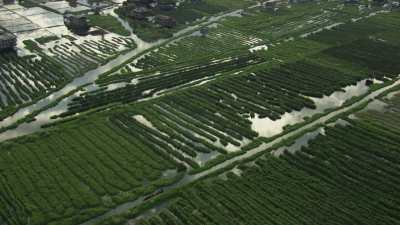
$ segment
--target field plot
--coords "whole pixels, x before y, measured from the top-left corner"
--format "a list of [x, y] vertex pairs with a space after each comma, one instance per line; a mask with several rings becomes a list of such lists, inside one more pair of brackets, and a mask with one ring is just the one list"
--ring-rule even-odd
[[[65, 116], [97, 107], [115, 103], [128, 103], [148, 98], [162, 96], [155, 100], [126, 107], [126, 114], [115, 120], [131, 123], [133, 128], [139, 122], [125, 119], [135, 116], [142, 116], [146, 121], [140, 131], [165, 141], [193, 168], [204, 166], [211, 160], [233, 152], [237, 152], [259, 136], [270, 137], [283, 131], [290, 125], [301, 122], [314, 115], [341, 106], [352, 98], [367, 93], [369, 89], [364, 83], [366, 79], [376, 79], [376, 83], [397, 78], [400, 69], [396, 62], [400, 49], [398, 45], [384, 42], [368, 37], [372, 35], [383, 35], [382, 31], [395, 30], [399, 26], [395, 23], [379, 27], [380, 19], [372, 19], [342, 26], [330, 31], [325, 31], [298, 41], [287, 42], [273, 48], [266, 54], [251, 53], [231, 61], [220, 59], [209, 62], [198, 60], [199, 64], [191, 64], [187, 61], [174, 65], [167, 65], [140, 72], [129, 72], [101, 78], [98, 82], [103, 88], [92, 93], [86, 93], [74, 100]], [[371, 24], [367, 32], [360, 32], [349, 38], [345, 35], [355, 28], [366, 29], [367, 24]], [[304, 109], [307, 113], [292, 121], [287, 121], [286, 115], [293, 113], [301, 114]], [[335, 44], [327, 45], [324, 32], [336, 37]], [[291, 59], [285, 56], [295, 49], [302, 58]], [[267, 61], [275, 57], [282, 59], [277, 65], [270, 66]], [[397, 21], [398, 14], [381, 15]], [[169, 89], [184, 89], [168, 95]], [[376, 49], [384, 50], [384, 55]], [[278, 132], [269, 132], [274, 128]]]
[[[194, 36], [189, 38], [214, 38], [214, 45], [210, 44], [210, 51], [198, 48], [203, 57], [193, 52], [193, 59], [185, 59], [191, 55], [179, 50], [179, 43], [190, 45], [185, 38], [158, 51], [166, 53], [170, 48], [180, 56], [176, 58], [156, 56], [157, 52], [144, 59], [141, 72], [128, 71], [100, 77], [95, 90], [85, 92], [70, 102], [66, 120], [50, 125], [42, 132], [0, 144], [0, 220], [11, 213], [16, 218], [29, 218], [32, 225], [76, 225], [123, 205], [122, 216], [105, 220], [103, 225], [122, 224], [137, 216], [143, 204], [129, 212], [126, 205], [137, 198], [149, 199], [168, 198], [165, 204], [156, 206], [161, 212], [152, 217], [137, 222], [141, 224], [232, 224], [322, 224], [399, 224], [399, 165], [399, 96], [385, 101], [388, 106], [384, 112], [362, 112], [346, 122], [323, 128], [323, 132], [298, 151], [277, 156], [268, 153], [254, 162], [239, 166], [219, 177], [210, 178], [168, 194], [182, 177], [197, 176], [199, 171], [238, 155], [246, 153], [255, 142], [270, 141], [269, 137], [254, 128], [255, 120], [281, 121], [284, 115], [307, 109], [313, 112], [326, 113], [317, 109], [319, 102], [327, 97], [348, 96], [325, 110], [334, 110], [353, 97], [358, 97], [376, 88], [381, 81], [388, 83], [398, 78], [400, 70], [398, 62], [400, 47], [399, 36], [400, 14], [395, 11], [360, 20], [284, 42], [292, 35], [286, 33], [272, 42], [266, 43], [268, 32], [260, 34], [262, 42], [240, 25], [235, 33], [228, 25], [213, 25], [206, 37]], [[25, 43], [37, 56], [24, 58], [32, 64], [42, 65], [38, 61], [66, 65], [63, 69], [66, 78], [95, 64], [100, 64], [115, 54], [115, 44], [119, 42], [127, 48], [135, 45], [129, 39], [85, 41], [78, 42], [69, 36], [41, 45], [31, 40]], [[1, 99], [16, 98], [22, 102], [24, 95], [10, 94], [15, 91], [10, 87]], [[297, 36], [325, 27], [325, 23], [300, 32], [294, 31]], [[268, 50], [249, 53], [250, 48], [261, 46], [268, 44]], [[217, 42], [216, 32], [227, 33], [224, 43]], [[35, 82], [34, 73], [18, 83], [23, 86], [31, 80]], [[16, 74], [4, 72], [11, 79], [5, 79], [4, 83], [11, 83]], [[13, 225], [25, 225], [23, 221], [6, 221]], [[218, 44], [226, 44], [226, 52], [217, 48]], [[309, 20], [312, 13], [299, 20]], [[354, 93], [347, 93], [352, 87], [356, 87]], [[347, 19], [354, 17], [346, 11]], [[360, 83], [362, 92], [356, 92]], [[366, 80], [374, 84], [367, 87]], [[309, 114], [301, 116], [303, 122]], [[14, 64], [9, 70], [20, 67]], [[198, 42], [204, 45], [212, 42]]]
[[103, 37], [96, 36], [80, 37], [75, 37], [65, 28], [62, 15], [54, 13], [38, 7], [26, 8], [19, 5], [8, 5], [1, 6], [0, 17], [0, 25], [11, 31], [18, 36], [18, 55], [13, 53], [8, 53], [2, 54], [0, 58], [2, 65], [0, 69], [0, 86], [2, 87], [0, 91], [0, 120], [16, 111], [18, 107], [34, 102], [56, 90], [63, 86], [74, 78], [82, 75], [86, 72], [99, 66], [104, 64], [113, 59], [123, 52], [136, 47], [136, 43], [131, 39], [113, 34], [107, 34]]
[[0, 211], [0, 223], [2, 224], [15, 225], [23, 224], [27, 222], [28, 218], [26, 210], [22, 202], [16, 196], [13, 190], [8, 184], [6, 180], [1, 175], [0, 178], [0, 204], [2, 208]]
[[56, 62], [49, 57], [43, 57], [40, 59], [34, 56], [17, 57], [13, 52], [8, 54], [2, 54], [0, 58], [2, 66], [0, 69], [0, 84], [1, 88], [0, 93], [1, 100], [0, 101], [1, 115], [5, 116], [12, 112], [18, 106], [32, 101], [44, 95], [53, 89], [57, 88], [58, 85], [65, 83], [70, 79], [71, 74], [69, 74], [63, 69], [62, 65]]
[[116, 86], [116, 88], [111, 88], [105, 87], [92, 93], [87, 93], [79, 97], [74, 99], [70, 106], [70, 114], [86, 110], [94, 107], [103, 106], [111, 103], [122, 102], [129, 102], [136, 101], [143, 98], [155, 97], [170, 89], [189, 86], [202, 81], [206, 82], [215, 78], [222, 74], [262, 62], [260, 58], [255, 55], [247, 54], [234, 57], [229, 57], [211, 61], [207, 60], [202, 61], [195, 64], [189, 64], [175, 65], [162, 71], [151, 71], [148, 73], [117, 76], [112, 76], [110, 82], [108, 76], [98, 82], [102, 85], [118, 80], [118, 84], [111, 84], [111, 86]]
[[71, 4], [66, 1], [56, 1], [52, 2], [47, 2], [40, 4], [42, 5], [49, 8], [54, 10], [62, 14], [66, 12], [66, 11], [71, 12], [76, 12], [89, 11], [90, 9], [91, 8], [81, 5], [79, 5], [75, 7], [71, 7], [70, 5]]
[[[15, 194], [3, 196], [3, 190], [0, 196], [0, 218], [10, 213], [30, 218], [30, 224], [56, 225], [65, 224], [75, 225], [117, 204], [131, 200], [166, 184], [173, 182], [178, 174], [184, 167], [172, 158], [161, 149], [157, 149], [147, 143], [135, 133], [128, 133], [110, 123], [98, 121], [87, 122], [81, 121], [78, 126], [63, 127], [59, 134], [45, 134], [20, 140], [12, 143], [2, 143], [0, 155], [1, 166], [0, 177], [6, 182], [1, 184], [0, 189], [9, 188]], [[15, 202], [2, 198], [19, 198]], [[5, 210], [10, 208], [14, 208], [16, 213]], [[19, 207], [25, 206], [25, 211], [21, 212]], [[26, 224], [14, 222], [10, 224]]]
[[[400, 223], [399, 191], [400, 141], [399, 124], [400, 118], [398, 113], [400, 96], [389, 101], [385, 112], [371, 111], [365, 112], [356, 116], [363, 119], [350, 120], [344, 125], [323, 128], [325, 132], [309, 142], [308, 146], [294, 153], [285, 153], [278, 158], [269, 154], [265, 155], [253, 163], [241, 164], [231, 172], [219, 177], [200, 182], [177, 193], [177, 198], [170, 201], [169, 206], [150, 218], [139, 220], [135, 224], [145, 225], [156, 224], [396, 224]], [[115, 223], [110, 222], [105, 224], [125, 224], [129, 215], [124, 218], [114, 218]]]
[[190, 24], [195, 23], [205, 18], [215, 16], [224, 13], [228, 13], [234, 10], [241, 9], [256, 3], [254, 0], [234, 0], [228, 1], [205, 0], [201, 1], [180, 1], [179, 7], [174, 10], [162, 10], [156, 9], [152, 12], [153, 16], [161, 14], [162, 15], [170, 16], [176, 20], [177, 25], [173, 28], [164, 28], [146, 19], [142, 20], [136, 20], [131, 17], [130, 7], [122, 6], [114, 11], [122, 18], [126, 19], [139, 38], [143, 39], [144, 41], [151, 42], [156, 41], [160, 39], [172, 37], [174, 33], [186, 27]]
[[259, 7], [247, 10], [240, 17], [230, 17], [217, 23], [212, 24], [208, 26], [206, 35], [203, 35], [199, 32], [192, 36], [184, 38], [165, 47], [155, 50], [130, 66], [142, 68], [152, 68], [161, 65], [175, 62], [179, 62], [206, 57], [215, 57], [222, 54], [226, 55], [246, 51], [254, 47], [291, 40], [305, 34], [338, 25], [342, 22], [348, 21], [353, 17], [368, 15], [367, 13], [355, 13], [352, 15], [344, 12], [340, 9], [334, 10], [331, 9], [339, 3], [336, 2], [323, 2], [319, 5], [311, 4], [303, 4], [295, 5], [291, 8], [282, 8], [275, 13], [267, 11]]
[[47, 28], [60, 26], [64, 26], [62, 15], [57, 14], [38, 7], [28, 8], [18, 5], [7, 5], [0, 7], [6, 10], [0, 11], [0, 25], [12, 32], [16, 34], [38, 30], [45, 32], [47, 31]]
[[117, 56], [122, 52], [137, 47], [131, 38], [117, 37], [112, 36], [101, 40], [101, 38], [84, 40], [68, 40], [67, 38], [44, 45], [41, 45], [32, 40], [23, 41], [32, 54], [22, 57], [12, 53], [2, 54], [0, 58], [2, 65], [0, 69], [0, 86], [2, 87], [0, 91], [0, 100], [1, 118], [8, 115], [21, 105], [30, 103], [42, 97], [63, 86], [74, 78], [82, 75], [86, 72], [99, 66], [109, 61]]

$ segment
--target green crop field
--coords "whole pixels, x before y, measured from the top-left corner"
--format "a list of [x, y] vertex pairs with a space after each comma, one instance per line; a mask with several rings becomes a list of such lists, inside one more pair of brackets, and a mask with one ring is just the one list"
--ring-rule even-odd
[[108, 31], [124, 36], [129, 36], [130, 34], [130, 32], [125, 29], [115, 17], [108, 15], [90, 15], [89, 19], [92, 26], [97, 26], [102, 28]]
[[[324, 135], [320, 134], [305, 147], [294, 153], [285, 153], [278, 157], [267, 153], [252, 163], [240, 164], [233, 172], [229, 171], [219, 177], [199, 182], [189, 187], [180, 190], [155, 214], [147, 215], [145, 219], [138, 220], [135, 224], [145, 225], [168, 224], [396, 224], [400, 223], [399, 209], [399, 178], [400, 154], [399, 123], [400, 95], [388, 101], [384, 112], [376, 111], [368, 111], [357, 114], [357, 119], [353, 120], [347, 119], [347, 125], [339, 125], [324, 128]], [[124, 224], [130, 217], [135, 218], [136, 214], [132, 211], [124, 216], [114, 218], [99, 224]]]
[[49, 41], [59, 41], [50, 37], [50, 39], [40, 39], [35, 41], [31, 40], [24, 41], [26, 48], [30, 50], [31, 54], [24, 56], [19, 56], [13, 52], [4, 53], [0, 55], [0, 61], [1, 65], [0, 72], [0, 82], [2, 87], [0, 91], [0, 121], [16, 112], [18, 108], [33, 103], [54, 91], [61, 88], [73, 79], [82, 75], [88, 71], [102, 65], [118, 56], [124, 50], [136, 48], [134, 41], [128, 38], [117, 37], [96, 41], [92, 40], [90, 41], [86, 40], [78, 44], [74, 38], [70, 40], [66, 37], [62, 39], [63, 43], [55, 44], [51, 47], [42, 46]]
[[[257, 118], [261, 119], [266, 118], [276, 121], [281, 119], [283, 114], [304, 109], [316, 109], [315, 103], [309, 98], [321, 98], [332, 94], [349, 85], [353, 85], [362, 80], [372, 78], [388, 82], [397, 77], [398, 65], [396, 60], [400, 51], [398, 45], [379, 41], [367, 37], [365, 33], [360, 32], [353, 40], [348, 40], [345, 35], [335, 35], [349, 32], [350, 28], [359, 27], [363, 28], [373, 22], [378, 24], [380, 20], [371, 19], [355, 24], [349, 24], [328, 32], [337, 37], [337, 44], [328, 45], [324, 43], [324, 33], [314, 35], [309, 38], [285, 43], [271, 49], [271, 55], [264, 53], [249, 53], [233, 60], [229, 58], [215, 59], [211, 62], [202, 60], [187, 61], [169, 66], [161, 66], [138, 72], [131, 72], [103, 77], [97, 81], [103, 88], [92, 93], [86, 93], [74, 99], [70, 106], [70, 110], [60, 116], [67, 116], [80, 112], [117, 103], [123, 104], [124, 115], [118, 115], [116, 121], [122, 120], [137, 115], [145, 117], [155, 128], [142, 127], [140, 131], [166, 140], [193, 169], [206, 165], [213, 159], [219, 160], [228, 153], [236, 152], [256, 139], [260, 135], [252, 129], [252, 119]], [[368, 34], [380, 34], [385, 30], [392, 30], [399, 25], [393, 23], [390, 27], [376, 29], [372, 24]], [[295, 49], [304, 56], [294, 59], [286, 56], [288, 49]], [[124, 104], [152, 97], [156, 99], [147, 102], [129, 105]], [[109, 90], [108, 85], [123, 84], [120, 88]], [[271, 61], [276, 56], [281, 62]], [[198, 160], [205, 155], [207, 160]], [[397, 16], [383, 16], [397, 19]], [[351, 52], [342, 50], [351, 48]], [[383, 50], [384, 54], [380, 53], [377, 49]], [[369, 60], [374, 63], [363, 63]], [[359, 61], [358, 56], [364, 56]], [[174, 142], [169, 137], [174, 137]], [[155, 138], [152, 142], [158, 142]]]
[[[239, 51], [247, 51], [252, 47], [275, 42], [284, 42], [293, 39], [322, 27], [334, 25], [343, 22], [347, 21], [354, 17], [365, 16], [368, 12], [350, 14], [346, 13], [344, 9], [330, 10], [338, 4], [335, 2], [323, 2], [319, 5], [309, 3], [291, 8], [283, 8], [274, 13], [266, 10], [258, 8], [246, 10], [242, 16], [229, 18], [209, 25], [207, 35], [203, 36], [199, 32], [195, 35], [187, 37], [179, 41], [158, 49], [142, 58], [134, 65], [141, 68], [147, 68], [175, 62], [194, 60], [205, 57], [214, 57], [223, 54], [234, 54]], [[185, 49], [191, 49], [191, 51], [185, 51]]]
[[[243, 8], [243, 13], [210, 22], [205, 33], [201, 26], [155, 45], [116, 35], [93, 39], [67, 36], [57, 39], [47, 38], [26, 40], [27, 57], [10, 53], [0, 54], [0, 121], [24, 105], [28, 105], [58, 90], [76, 78], [101, 66], [108, 68], [104, 74], [89, 74], [99, 79], [50, 103], [34, 120], [0, 134], [0, 161], [0, 225], [118, 225], [139, 224], [143, 225], [240, 224], [400, 224], [399, 176], [400, 160], [400, 95], [393, 90], [399, 90], [400, 58], [400, 10], [383, 11], [378, 6], [359, 11], [357, 6], [335, 1], [308, 2], [283, 6], [275, 12], [261, 7], [246, 8], [255, 1], [205, 0], [191, 8], [192, 1], [179, 10], [170, 12], [182, 17], [173, 32], [186, 28], [186, 21], [197, 23], [196, 19]], [[98, 25], [113, 32], [121, 28], [117, 21], [101, 18]], [[164, 31], [158, 27], [141, 27], [133, 32], [140, 37], [155, 30]], [[107, 64], [121, 54], [131, 52], [118, 63]], [[28, 135], [12, 139], [7, 136], [25, 132], [28, 128]], [[149, 38], [159, 39], [158, 34]]]
[[169, 38], [176, 32], [192, 23], [196, 23], [197, 21], [207, 17], [215, 16], [221, 13], [226, 13], [234, 10], [244, 8], [256, 4], [256, 1], [252, 0], [230, 0], [228, 4], [227, 1], [209, 0], [204, 0], [200, 1], [183, 1], [176, 10], [164, 11], [156, 10], [152, 14], [156, 15], [160, 14], [173, 17], [177, 21], [177, 26], [173, 28], [161, 28], [154, 24], [146, 20], [138, 20], [134, 19], [129, 16], [130, 12], [125, 7], [121, 7], [115, 10], [117, 14], [128, 21], [132, 28], [139, 37], [144, 40], [150, 42], [156, 41], [163, 38]]
[[[32, 224], [58, 224], [75, 224], [102, 212], [115, 205], [133, 199], [143, 194], [151, 192], [158, 187], [173, 182], [184, 167], [168, 155], [161, 149], [156, 149], [138, 134], [128, 132], [112, 123], [100, 121], [86, 122], [82, 121], [77, 124], [60, 128], [55, 131], [21, 139], [12, 143], [5, 143], [1, 144], [0, 158], [1, 162], [1, 177], [9, 187], [2, 185], [1, 188], [11, 189], [25, 208], [25, 217], [29, 216]], [[12, 207], [13, 201], [1, 201], [2, 209]], [[175, 170], [177, 175], [164, 177], [164, 172], [169, 170]], [[14, 197], [7, 195], [3, 197]]]

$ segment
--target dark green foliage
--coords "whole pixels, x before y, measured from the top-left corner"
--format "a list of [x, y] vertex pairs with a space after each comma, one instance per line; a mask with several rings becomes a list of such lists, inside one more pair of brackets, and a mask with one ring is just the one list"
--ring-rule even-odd
[[[4, 177], [8, 184], [13, 187], [13, 194], [5, 194], [4, 197], [9, 198], [18, 197], [18, 201], [10, 202], [22, 208], [19, 202], [23, 202], [25, 207], [20, 220], [24, 219], [23, 215], [29, 215], [31, 224], [38, 225], [53, 225], [66, 224], [75, 225], [103, 212], [109, 208], [153, 191], [158, 187], [174, 182], [175, 178], [163, 179], [163, 172], [170, 169], [183, 168], [162, 150], [149, 147], [134, 134], [127, 133], [110, 123], [104, 123], [99, 121], [90, 123], [80, 120], [75, 126], [64, 127], [63, 131], [53, 132], [36, 137], [28, 137], [16, 140], [11, 143], [1, 143], [0, 148], [0, 177]], [[3, 214], [10, 207], [20, 210], [4, 201], [0, 201], [0, 210]], [[3, 195], [1, 190], [0, 200]], [[22, 222], [18, 225], [26, 224]], [[0, 189], [4, 187], [0, 185]]]
[[35, 41], [42, 45], [52, 41], [58, 40], [61, 39], [56, 36], [43, 36], [45, 37], [36, 38]]
[[0, 212], [0, 224], [9, 225], [16, 225], [25, 224], [29, 221], [28, 217], [30, 216], [26, 210], [24, 205], [16, 195], [6, 179], [0, 175], [0, 207], [1, 205]]

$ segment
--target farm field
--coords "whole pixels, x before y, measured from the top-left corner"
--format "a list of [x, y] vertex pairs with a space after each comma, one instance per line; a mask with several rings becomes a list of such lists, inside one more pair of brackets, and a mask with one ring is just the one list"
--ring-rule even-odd
[[[396, 92], [369, 99], [370, 95], [392, 86], [399, 91], [400, 58], [400, 10], [385, 11], [377, 7], [361, 10], [356, 6], [334, 1], [315, 3], [293, 4], [272, 12], [259, 7], [247, 8], [255, 2], [236, 0], [228, 7], [228, 1], [204, 0], [202, 4], [216, 6], [197, 11], [199, 17], [215, 15], [221, 12], [245, 8], [242, 13], [209, 23], [206, 34], [199, 27], [158, 44], [148, 43], [134, 36], [113, 35], [80, 37], [71, 35], [49, 36], [24, 40], [24, 56], [9, 53], [0, 55], [0, 119], [60, 89], [86, 73], [91, 78], [81, 77], [89, 83], [67, 92], [42, 111], [31, 121], [8, 131], [17, 133], [26, 126], [36, 130], [30, 134], [13, 139], [5, 138], [9, 133], [0, 133], [0, 157], [0, 225], [38, 225], [227, 224], [400, 224], [399, 191], [399, 124], [400, 95]], [[299, 134], [295, 131], [343, 109], [352, 115], [333, 116]], [[100, 21], [98, 25], [122, 29], [115, 20]], [[367, 99], [369, 104], [351, 108]], [[99, 67], [103, 74], [90, 74]], [[40, 124], [43, 115], [51, 118]], [[259, 152], [253, 156], [246, 158], [250, 152]], [[183, 21], [179, 29], [188, 26]]]
[[[0, 156], [1, 160], [1, 177], [4, 182], [1, 188], [9, 188], [15, 195], [7, 195], [2, 197], [20, 196], [19, 202], [23, 202], [25, 217], [29, 216], [31, 224], [75, 224], [100, 213], [113, 206], [153, 191], [158, 187], [165, 185], [174, 181], [184, 169], [183, 165], [179, 163], [160, 149], [156, 149], [138, 134], [126, 132], [114, 124], [102, 121], [82, 122], [77, 125], [63, 127], [51, 132], [20, 139], [12, 143], [2, 143]], [[7, 205], [14, 201], [1, 201], [2, 209], [7, 209]], [[20, 224], [16, 221], [9, 224]], [[27, 221], [20, 221], [21, 225]], [[1, 209], [2, 213], [8, 212]], [[107, 142], [106, 146], [103, 141]]]
[[[400, 96], [397, 91], [397, 95], [383, 101], [379, 100], [381, 108], [370, 107], [355, 115], [354, 119], [346, 118], [335, 125], [325, 126], [314, 139], [309, 140], [306, 146], [290, 146], [279, 154], [266, 153], [253, 162], [246, 162], [216, 177], [207, 179], [176, 191], [173, 196], [168, 198], [166, 203], [160, 203], [155, 213], [148, 212], [141, 214], [134, 210], [121, 216], [110, 219], [98, 224], [125, 224], [129, 221], [139, 225], [160, 224], [289, 224], [297, 223], [304, 224], [399, 224], [398, 181], [400, 160], [399, 147], [399, 122]], [[128, 218], [138, 218], [131, 221]]]
[[[368, 15], [376, 10], [351, 13], [346, 12], [347, 8], [356, 8], [356, 6], [347, 5], [343, 7], [337, 2], [327, 2], [323, 1], [318, 5], [311, 3], [306, 3], [290, 8], [282, 8], [275, 12], [272, 12], [258, 7], [246, 10], [239, 16], [219, 21], [211, 24], [206, 27], [207, 33], [204, 35], [199, 32], [191, 36], [182, 39], [169, 45], [154, 51], [135, 62], [131, 66], [142, 68], [150, 68], [164, 64], [177, 63], [184, 61], [193, 60], [200, 58], [220, 57], [220, 55], [227, 55], [245, 51], [266, 45], [288, 41], [298, 38], [311, 32], [326, 27], [333, 27], [352, 19]], [[186, 50], [191, 48], [191, 52]]]
[[[226, 158], [239, 153], [259, 142], [259, 136], [263, 141], [287, 130], [291, 125], [308, 120], [333, 108], [342, 106], [345, 102], [368, 92], [370, 87], [365, 86], [366, 79], [376, 79], [376, 86], [381, 82], [389, 83], [398, 77], [399, 68], [395, 62], [400, 49], [396, 43], [381, 42], [367, 35], [375, 34], [383, 38], [389, 32], [398, 27], [398, 23], [391, 23], [380, 27], [381, 19], [377, 17], [360, 22], [347, 24], [330, 31], [325, 31], [307, 38], [285, 43], [270, 49], [271, 55], [264, 53], [247, 54], [243, 59], [258, 60], [258, 64], [241, 61], [246, 63], [234, 63], [221, 59], [212, 61], [213, 66], [198, 67], [207, 63], [201, 61], [194, 65], [187, 62], [145, 70], [141, 72], [125, 73], [103, 77], [97, 81], [103, 88], [91, 93], [85, 93], [71, 102], [69, 111], [60, 116], [65, 116], [99, 107], [106, 107], [111, 104], [122, 103], [122, 116], [117, 116], [117, 121], [132, 117], [139, 116], [145, 132], [151, 136], [160, 137], [177, 149], [179, 153], [194, 170], [209, 166]], [[324, 32], [337, 37], [335, 45], [327, 45]], [[296, 49], [301, 57], [294, 59], [287, 57], [287, 49]], [[350, 38], [345, 35], [356, 29], [363, 30]], [[399, 20], [398, 14], [381, 16], [394, 20]], [[267, 63], [272, 58], [281, 59], [276, 65]], [[139, 101], [129, 106], [125, 103]], [[142, 99], [151, 99], [142, 104]]]
[[25, 56], [18, 56], [13, 52], [1, 54], [0, 58], [2, 65], [0, 69], [1, 84], [0, 97], [1, 118], [8, 116], [17, 110], [21, 106], [30, 104], [42, 98], [52, 92], [62, 87], [73, 79], [82, 75], [88, 71], [106, 63], [117, 56], [123, 51], [135, 48], [135, 44], [132, 39], [113, 37], [115, 38], [96, 41], [92, 40], [86, 40], [81, 43], [63, 38], [61, 44], [55, 44], [58, 40], [52, 41], [51, 46], [46, 47], [33, 40], [27, 40], [23, 42], [32, 53]]
[[105, 37], [96, 36], [80, 37], [68, 31], [64, 24], [62, 15], [48, 9], [35, 6], [23, 6], [18, 4], [0, 5], [0, 26], [8, 30], [18, 37], [17, 46], [18, 51], [3, 52], [0, 56], [1, 63], [0, 74], [1, 79], [0, 100], [0, 121], [13, 114], [19, 109], [32, 104], [56, 91], [63, 87], [74, 79], [83, 75], [87, 72], [107, 63], [122, 53], [136, 48], [136, 43], [130, 38], [111, 33], [103, 35]]
[[[225, 72], [224, 76], [219, 76], [216, 81], [199, 88], [203, 90], [219, 82], [224, 88], [229, 89], [229, 82], [242, 85], [245, 81], [245, 86], [260, 85], [259, 80], [264, 80], [269, 82], [278, 74], [286, 73], [290, 76], [292, 72], [296, 71], [298, 76], [297, 80], [301, 81], [302, 77], [301, 73], [318, 72], [322, 71], [334, 74], [341, 72], [344, 80], [340, 81], [339, 74], [335, 86], [331, 83], [321, 86], [319, 91], [312, 87], [313, 83], [307, 82], [300, 88], [296, 88], [297, 84], [287, 89], [300, 90], [300, 94], [312, 97], [320, 97], [330, 94], [334, 91], [363, 79], [372, 78], [383, 79], [387, 76], [397, 76], [398, 68], [394, 58], [398, 55], [398, 45], [396, 41], [385, 42], [385, 37], [392, 38], [399, 26], [396, 22], [400, 19], [398, 13], [391, 13], [369, 18], [361, 21], [348, 23], [335, 28], [293, 41], [276, 44], [270, 44], [267, 51], [257, 51], [252, 54], [264, 62], [242, 68], [242, 64], [238, 65], [236, 70], [233, 66], [231, 73]], [[202, 63], [211, 55], [202, 58], [171, 63], [164, 66], [162, 62], [156, 60], [157, 67], [151, 67], [139, 72], [130, 71], [129, 67], [123, 68], [119, 73], [103, 76], [98, 81], [99, 85], [108, 85], [126, 83], [121, 87], [108, 92], [107, 90], [97, 91], [92, 95], [84, 97], [85, 101], [81, 105], [95, 104], [98, 99], [113, 101], [115, 99], [99, 97], [106, 95], [113, 96], [117, 93], [139, 87], [143, 92], [141, 80], [146, 80], [145, 76], [156, 77], [159, 72], [163, 78], [164, 72], [172, 69], [176, 70]], [[225, 55], [212, 54], [214, 62], [241, 54], [249, 55], [249, 50], [235, 51]], [[149, 92], [155, 93], [163, 89], [162, 85], [146, 87]], [[332, 76], [325, 77], [315, 74], [322, 79], [327, 79], [334, 83]], [[260, 89], [268, 89], [261, 85], [258, 90], [257, 94], [261, 95]], [[385, 53], [381, 54], [372, 49], [378, 49]], [[237, 95], [228, 89], [226, 93]], [[119, 99], [127, 95], [118, 95]], [[76, 109], [76, 102], [71, 107]], [[387, 68], [384, 64], [392, 65]], [[328, 40], [335, 36], [335, 40]], [[287, 68], [280, 68], [282, 64]], [[352, 33], [353, 29], [359, 32]], [[298, 67], [305, 68], [299, 71]], [[273, 83], [268, 85], [281, 85]], [[158, 54], [159, 50], [152, 54]], [[295, 50], [297, 54], [291, 54]], [[248, 83], [252, 81], [258, 84]], [[83, 99], [77, 99], [78, 103]], [[310, 76], [311, 80], [316, 78]], [[383, 22], [383, 20], [393, 22]]]
[[155, 10], [154, 15], [159, 14], [172, 17], [176, 20], [177, 26], [173, 28], [162, 28], [146, 20], [137, 20], [130, 17], [130, 13], [125, 6], [120, 7], [115, 10], [116, 14], [125, 19], [126, 19], [139, 38], [148, 42], [153, 42], [158, 40], [172, 37], [174, 33], [188, 26], [188, 24], [195, 23], [204, 18], [218, 15], [219, 14], [245, 8], [256, 4], [257, 2], [253, 0], [233, 0], [229, 1], [205, 0], [200, 1], [181, 1], [178, 8], [175, 10], [163, 11], [159, 10]]

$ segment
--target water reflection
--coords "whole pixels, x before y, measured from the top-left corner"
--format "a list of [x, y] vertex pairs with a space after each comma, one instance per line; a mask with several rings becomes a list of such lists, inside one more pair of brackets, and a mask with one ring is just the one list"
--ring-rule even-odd
[[215, 151], [211, 151], [213, 152], [207, 153], [197, 152], [196, 158], [194, 160], [201, 166], [203, 166], [209, 161], [216, 158], [220, 153]]
[[320, 128], [312, 132], [307, 133], [295, 141], [292, 145], [283, 147], [280, 148], [271, 152], [271, 154], [277, 157], [278, 157], [285, 153], [292, 153], [292, 154], [300, 150], [304, 147], [308, 147], [308, 145], [310, 141], [315, 139], [316, 138], [320, 135], [325, 135], [325, 130], [324, 128]]
[[321, 98], [311, 98], [315, 103], [316, 109], [303, 108], [303, 109], [299, 111], [287, 112], [282, 115], [281, 119], [274, 121], [268, 118], [259, 118], [257, 114], [255, 118], [251, 118], [252, 124], [252, 129], [259, 133], [260, 136], [271, 137], [283, 132], [285, 127], [289, 125], [293, 125], [298, 123], [303, 122], [306, 117], [311, 117], [316, 114], [325, 112], [325, 110], [342, 106], [346, 101], [354, 97], [363, 95], [368, 92], [369, 88], [366, 84], [366, 80], [362, 80], [355, 85], [351, 85], [346, 87], [341, 91], [335, 92], [329, 96], [325, 96]]

